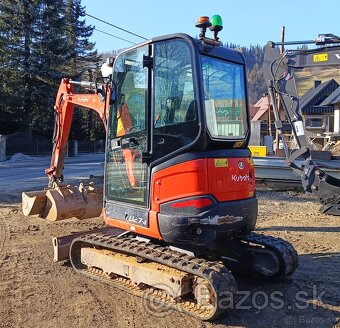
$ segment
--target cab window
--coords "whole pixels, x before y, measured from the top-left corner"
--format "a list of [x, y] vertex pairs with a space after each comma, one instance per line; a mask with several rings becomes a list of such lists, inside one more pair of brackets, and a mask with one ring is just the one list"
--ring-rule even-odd
[[154, 44], [154, 67], [153, 71], [154, 75], [153, 84], [154, 95], [153, 102], [153, 121], [154, 127], [153, 144], [154, 156], [161, 157], [189, 144], [197, 137], [199, 131], [197, 107], [194, 91], [191, 55], [188, 45], [183, 40], [170, 40]]
[[247, 132], [247, 108], [245, 88], [245, 77], [244, 66], [239, 64], [233, 63], [219, 59], [206, 56], [202, 56], [201, 59], [204, 91], [205, 99], [204, 104], [208, 128], [211, 136], [215, 138], [232, 139], [237, 139], [244, 138]]

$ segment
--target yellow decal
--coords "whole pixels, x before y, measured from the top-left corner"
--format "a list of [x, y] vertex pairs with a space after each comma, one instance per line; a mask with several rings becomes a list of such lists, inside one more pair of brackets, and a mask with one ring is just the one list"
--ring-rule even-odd
[[245, 142], [241, 141], [237, 141], [237, 143], [236, 141], [233, 147], [234, 148], [240, 148], [243, 144]]
[[253, 197], [254, 196], [254, 192], [253, 191], [249, 191], [249, 197]]
[[123, 127], [124, 129], [121, 117], [119, 117], [117, 123], [117, 136], [119, 136], [126, 133], [123, 132]]
[[223, 159], [219, 158], [221, 159], [214, 159], [215, 167], [228, 167], [228, 159]]
[[317, 54], [313, 55], [313, 62], [323, 62], [328, 61], [328, 54], [326, 53], [319, 53], [321, 54]]
[[249, 148], [252, 154], [252, 156], [261, 157], [265, 157], [267, 154], [267, 147], [265, 146], [250, 146], [247, 148]]

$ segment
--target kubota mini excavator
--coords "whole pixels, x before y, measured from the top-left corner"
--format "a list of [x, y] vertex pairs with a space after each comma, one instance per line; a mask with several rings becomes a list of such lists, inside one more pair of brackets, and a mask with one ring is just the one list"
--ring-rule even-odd
[[[196, 24], [201, 30], [199, 40], [184, 34], [175, 34], [154, 38], [124, 51], [115, 58], [109, 81], [91, 96], [74, 95], [71, 88], [72, 82], [64, 79], [58, 96], [56, 109], [61, 126], [60, 133], [55, 141], [51, 167], [46, 171], [51, 181], [49, 191], [27, 197], [23, 205], [27, 214], [39, 213], [46, 217], [53, 207], [52, 220], [75, 216], [79, 218], [89, 217], [101, 194], [94, 188], [71, 189], [62, 185], [62, 161], [71, 119], [70, 109], [76, 103], [95, 109], [101, 114], [107, 128], [106, 155], [104, 183], [103, 212], [106, 228], [54, 239], [55, 260], [70, 260], [75, 270], [89, 277], [112, 285], [139, 296], [156, 301], [204, 320], [212, 319], [232, 307], [236, 284], [231, 271], [271, 280], [281, 280], [292, 274], [298, 265], [297, 253], [291, 244], [281, 239], [254, 233], [257, 216], [254, 167], [248, 145], [250, 130], [245, 61], [242, 53], [222, 47], [217, 36], [222, 27], [221, 17], [200, 17]], [[59, 206], [62, 199], [69, 204], [72, 197], [78, 201], [73, 212]], [[209, 28], [213, 33], [213, 38], [208, 38], [205, 31]]]
[[[282, 140], [287, 163], [296, 175], [301, 177], [303, 187], [306, 192], [317, 195], [322, 205], [320, 210], [327, 214], [336, 215], [340, 215], [340, 180], [326, 173], [324, 169], [327, 168], [340, 170], [340, 161], [336, 160], [327, 164], [315, 158], [313, 158], [311, 148], [304, 124], [296, 85], [295, 72], [304, 68], [321, 67], [327, 67], [331, 66], [340, 67], [340, 38], [332, 34], [321, 34], [314, 40], [283, 42], [268, 42], [265, 51], [263, 70], [273, 108], [276, 128]], [[297, 149], [289, 150], [284, 137], [284, 126], [280, 117], [277, 102], [278, 97], [284, 109], [297, 145]], [[281, 53], [279, 47], [283, 45], [305, 45], [308, 44], [314, 44], [319, 47], [312, 49], [289, 49]], [[297, 160], [300, 156], [304, 161], [303, 165], [300, 165]]]

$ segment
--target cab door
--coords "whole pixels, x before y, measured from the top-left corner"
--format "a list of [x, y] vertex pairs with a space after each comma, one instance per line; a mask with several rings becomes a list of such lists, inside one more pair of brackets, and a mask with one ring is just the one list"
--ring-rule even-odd
[[161, 41], [154, 44], [153, 67], [153, 118], [152, 141], [152, 148], [153, 160], [164, 161], [174, 156], [174, 153], [180, 151], [185, 147], [193, 143], [199, 133], [200, 126], [199, 121], [197, 101], [197, 90], [195, 90], [192, 58], [193, 58], [189, 43], [179, 38]]
[[[112, 209], [112, 216], [122, 220], [134, 220], [135, 217], [145, 217], [147, 198], [148, 172], [146, 163], [142, 163], [142, 154], [147, 152], [147, 140], [148, 133], [147, 129], [148, 87], [148, 68], [144, 67], [144, 59], [148, 54], [148, 46], [144, 46], [121, 54], [116, 58], [113, 70], [113, 81], [115, 88], [115, 100], [110, 112], [107, 143], [107, 152], [105, 178], [106, 183], [105, 187], [106, 205], [115, 203]], [[140, 225], [147, 226], [147, 221], [141, 220]], [[143, 215], [135, 213], [136, 209], [141, 210]]]

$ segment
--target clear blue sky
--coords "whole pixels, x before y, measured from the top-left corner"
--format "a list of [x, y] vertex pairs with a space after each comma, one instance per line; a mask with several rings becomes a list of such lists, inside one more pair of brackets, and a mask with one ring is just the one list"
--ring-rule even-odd
[[[236, 1], [224, 0], [207, 1], [193, 0], [130, 0], [126, 1], [104, 0], [82, 0], [82, 5], [86, 7], [86, 12], [92, 15], [147, 38], [167, 34], [181, 32], [194, 36], [199, 35], [199, 30], [194, 27], [196, 19], [200, 16], [211, 16], [218, 13], [222, 17], [224, 28], [219, 35], [223, 42], [230, 42], [245, 46], [260, 44], [264, 46], [268, 40], [279, 41], [281, 28], [284, 24], [286, 28], [286, 40], [305, 40], [314, 39], [319, 33], [332, 33], [340, 36], [340, 0], [283, 0], [279, 1], [269, 0], [240, 0]], [[125, 42], [94, 30], [91, 40], [96, 42], [97, 49], [101, 52], [129, 47], [131, 43]], [[136, 43], [142, 40], [86, 16], [86, 23], [93, 25], [98, 29]]]

